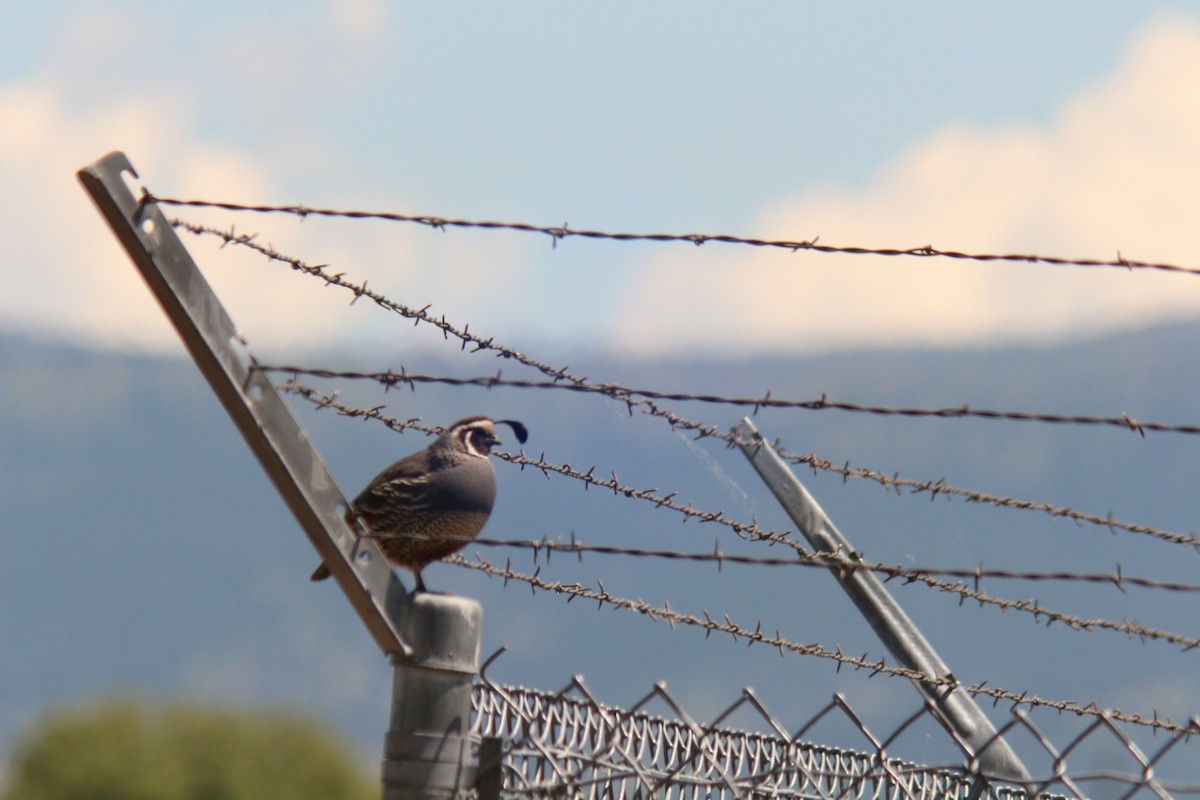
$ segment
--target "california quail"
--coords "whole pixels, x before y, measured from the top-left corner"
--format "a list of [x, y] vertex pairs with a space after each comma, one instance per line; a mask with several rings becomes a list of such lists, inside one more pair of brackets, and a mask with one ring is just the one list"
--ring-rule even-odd
[[[483, 416], [471, 416], [455, 423], [427, 448], [397, 461], [373, 479], [354, 500], [346, 520], [354, 529], [356, 520], [363, 521], [377, 540], [382, 551], [391, 563], [413, 570], [418, 591], [427, 591], [420, 572], [428, 563], [445, 557], [461, 549], [478, 535], [490, 515], [496, 495], [495, 473], [488, 456], [492, 447], [500, 443], [495, 431], [495, 421]], [[499, 420], [511, 427], [520, 443], [527, 441], [527, 429], [516, 420]], [[311, 576], [314, 581], [324, 580], [331, 574], [323, 562]]]

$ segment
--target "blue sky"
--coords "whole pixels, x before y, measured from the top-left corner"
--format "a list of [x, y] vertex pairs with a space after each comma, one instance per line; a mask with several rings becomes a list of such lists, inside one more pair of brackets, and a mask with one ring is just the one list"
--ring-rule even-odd
[[[885, 247], [923, 245], [1103, 258], [1117, 255], [1196, 265], [1200, 119], [1200, 12], [1173, 3], [813, 4], [618, 3], [580, 8], [555, 4], [453, 6], [360, 1], [336, 3], [189, 4], [81, 3], [7, 4], [0, 10], [0, 180], [10, 204], [0, 228], [19, 278], [0, 302], [0, 328], [121, 349], [172, 350], [175, 340], [74, 181], [73, 171], [111, 149], [125, 149], [150, 188], [163, 195], [360, 208], [619, 230], [730, 233]], [[808, 352], [849, 347], [1051, 341], [1196, 316], [1200, 303], [1193, 279], [1005, 265], [999, 267], [757, 252], [735, 248], [567, 242], [552, 250], [539, 236], [432, 232], [393, 225], [306, 222], [188, 212], [187, 216], [259, 233], [285, 251], [313, 262], [329, 262], [415, 306], [433, 303], [445, 315], [527, 347], [612, 349], [659, 355], [692, 345], [723, 352]], [[254, 259], [218, 254], [193, 239], [191, 246], [251, 341], [263, 347], [364, 346], [393, 337], [391, 322], [369, 312], [329, 313], [328, 296]], [[737, 333], [712, 331], [707, 322], [733, 299], [751, 312]]]

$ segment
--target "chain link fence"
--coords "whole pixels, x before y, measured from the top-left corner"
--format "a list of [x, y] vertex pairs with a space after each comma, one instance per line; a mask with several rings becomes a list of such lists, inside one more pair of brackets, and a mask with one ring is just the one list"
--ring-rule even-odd
[[[480, 800], [490, 797], [547, 797], [586, 800], [783, 798], [880, 798], [912, 800], [963, 799], [1188, 797], [1200, 794], [1200, 782], [1186, 783], [1158, 773], [1164, 758], [1190, 737], [1173, 734], [1149, 757], [1113, 722], [1101, 717], [1059, 748], [1026, 714], [1014, 708], [1000, 734], [1021, 734], [1021, 742], [1039, 750], [1027, 763], [1044, 765], [1029, 781], [994, 780], [976, 769], [969, 749], [947, 731], [962, 753], [960, 763], [935, 766], [916, 764], [893, 755], [890, 749], [905, 730], [937, 713], [929, 706], [919, 709], [883, 738], [877, 738], [843, 696], [838, 695], [791, 734], [749, 689], [708, 724], [697, 723], [661, 683], [629, 709], [601, 704], [578, 678], [559, 694], [482, 682], [474, 687], [474, 734], [481, 738], [479, 771], [492, 792], [480, 791]], [[847, 723], [862, 735], [862, 751], [806, 742], [804, 736], [817, 723], [832, 717]], [[732, 715], [748, 710], [760, 720], [766, 732], [739, 731], [721, 724]], [[1094, 768], [1095, 747], [1123, 750], [1120, 768]], [[642, 709], [649, 704], [670, 708], [674, 718], [657, 716]], [[1087, 757], [1080, 754], [1086, 742], [1094, 747]]]

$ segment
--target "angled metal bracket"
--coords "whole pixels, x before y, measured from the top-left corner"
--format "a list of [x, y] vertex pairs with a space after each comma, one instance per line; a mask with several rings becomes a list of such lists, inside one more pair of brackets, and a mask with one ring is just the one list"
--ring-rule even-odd
[[408, 593], [372, 540], [357, 537], [342, 518], [348, 503], [305, 433], [265, 373], [254, 369], [254, 358], [235, 329], [234, 324], [158, 206], [135, 198], [124, 176], [138, 177], [124, 153], [113, 152], [77, 173], [80, 180], [145, 279], [212, 388], [380, 648], [387, 654], [406, 657], [412, 653], [400, 631], [399, 614], [409, 603]]
[[847, 562], [829, 561], [830, 570], [885, 645], [902, 666], [942, 680], [950, 680], [949, 685], [913, 681], [917, 688], [955, 738], [969, 747], [982, 773], [989, 777], [1017, 781], [1029, 780], [1030, 776], [1023, 764], [972, 698], [954, 678], [947, 666], [874, 573], [863, 569], [847, 569], [846, 564], [861, 560], [844, 535], [840, 532], [773, 447], [766, 443], [751, 421], [746, 418], [733, 429], [741, 450], [816, 552], [842, 552]]

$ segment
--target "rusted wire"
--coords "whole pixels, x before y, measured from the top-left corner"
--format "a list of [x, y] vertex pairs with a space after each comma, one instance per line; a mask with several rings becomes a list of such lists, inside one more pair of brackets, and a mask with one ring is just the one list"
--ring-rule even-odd
[[1117, 268], [1128, 270], [1144, 269], [1196, 275], [1200, 275], [1200, 268], [1167, 263], [1130, 259], [1119, 253], [1112, 259], [1077, 258], [1015, 253], [973, 253], [937, 248], [929, 244], [911, 247], [871, 247], [820, 243], [819, 236], [808, 240], [777, 240], [722, 234], [624, 233], [572, 228], [566, 223], [560, 226], [543, 226], [526, 223], [442, 218], [435, 216], [308, 207], [301, 205], [260, 205], [162, 197], [145, 192], [142, 201], [182, 207], [209, 208], [240, 212], [290, 214], [302, 219], [311, 216], [377, 220], [415, 224], [443, 231], [449, 228], [500, 230], [547, 235], [555, 246], [560, 241], [570, 238], [632, 242], [686, 243], [698, 246], [710, 243], [730, 244], [798, 252], [895, 257], [941, 258], [977, 262], [1005, 262], [1062, 266]]

